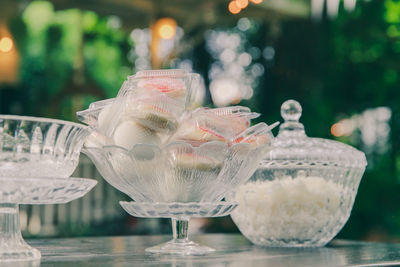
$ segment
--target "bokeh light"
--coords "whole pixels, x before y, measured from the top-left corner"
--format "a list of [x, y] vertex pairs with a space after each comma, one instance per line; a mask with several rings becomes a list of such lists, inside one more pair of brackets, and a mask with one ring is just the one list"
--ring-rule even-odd
[[241, 9], [237, 4], [237, 2], [235, 1], [231, 1], [228, 6], [229, 11], [233, 14], [237, 14], [240, 13]]
[[355, 119], [354, 118], [352, 119], [343, 119], [336, 123], [332, 125], [331, 130], [331, 134], [336, 137], [343, 136], [350, 136], [354, 131], [357, 127], [357, 123]]
[[340, 124], [341, 123], [336, 123], [332, 125], [331, 130], [331, 134], [336, 137], [342, 136], [343, 133], [342, 128]]
[[11, 38], [7, 37], [4, 37], [0, 39], [0, 51], [5, 53], [11, 51], [13, 47], [13, 42]]
[[208, 74], [210, 82], [210, 92], [213, 103], [217, 106], [225, 106], [238, 103], [243, 100], [248, 100], [253, 96], [254, 92], [253, 88], [257, 87], [261, 76], [265, 73], [264, 65], [255, 60], [260, 59], [262, 52], [260, 48], [253, 46], [247, 36], [249, 35], [248, 29], [258, 27], [255, 22], [247, 18], [239, 19], [236, 27], [232, 30], [210, 30], [205, 33], [207, 49], [215, 60], [211, 65]]
[[159, 32], [160, 36], [164, 39], [172, 39], [175, 34], [175, 29], [170, 25], [162, 25], [159, 30]]
[[255, 4], [259, 4], [263, 2], [263, 0], [250, 0], [251, 2]]
[[236, 5], [242, 9], [243, 9], [247, 7], [249, 2], [247, 1], [249, 0], [236, 0]]
[[162, 18], [158, 20], [155, 25], [155, 30], [159, 36], [163, 39], [167, 39], [167, 40], [171, 39], [175, 37], [176, 33], [177, 24], [175, 20], [171, 18]]
[[240, 20], [239, 18], [237, 25], [238, 29], [242, 31], [246, 31], [250, 29], [251, 25], [250, 20], [247, 18], [241, 18]]

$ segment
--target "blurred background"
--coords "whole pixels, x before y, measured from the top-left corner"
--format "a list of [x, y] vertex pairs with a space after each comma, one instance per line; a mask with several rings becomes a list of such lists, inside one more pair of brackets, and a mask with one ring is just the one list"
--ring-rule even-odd
[[[280, 106], [286, 99], [297, 99], [303, 106], [302, 120], [309, 136], [335, 139], [357, 147], [366, 153], [369, 165], [362, 180], [351, 217], [338, 237], [345, 238], [391, 242], [400, 241], [400, 65], [400, 0], [148, 0], [52, 0], [46, 1], [0, 0], [0, 113], [49, 117], [76, 121], [75, 111], [86, 109], [90, 102], [115, 96], [126, 77], [140, 70], [166, 68], [181, 68], [201, 74], [204, 81], [204, 91], [198, 94], [199, 100], [210, 106], [245, 105], [262, 114], [259, 120], [269, 123], [280, 120]], [[24, 235], [29, 237], [141, 234], [170, 233], [169, 220], [137, 219], [127, 215], [118, 205], [118, 201], [128, 198], [103, 181], [89, 160], [83, 155], [74, 176], [96, 178], [100, 183], [85, 197], [66, 205], [21, 206], [21, 222]], [[230, 218], [192, 220], [190, 232], [239, 232]]]

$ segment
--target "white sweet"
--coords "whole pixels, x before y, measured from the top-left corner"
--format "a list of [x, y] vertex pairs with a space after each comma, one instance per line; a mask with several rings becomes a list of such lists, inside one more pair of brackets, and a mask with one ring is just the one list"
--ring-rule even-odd
[[98, 116], [97, 123], [98, 123], [98, 127], [103, 127], [103, 125], [105, 125], [106, 120], [111, 110], [112, 105], [114, 103], [109, 104], [102, 109]]
[[251, 182], [241, 186], [236, 193], [235, 198], [240, 204], [233, 212], [232, 217], [243, 233], [250, 238], [281, 239], [289, 240], [298, 239], [298, 240], [310, 238], [310, 229], [322, 229], [341, 208], [341, 195], [344, 194], [342, 187], [332, 182], [320, 177], [313, 177], [297, 176], [296, 178], [288, 177], [284, 177], [271, 181], [261, 181]]
[[161, 142], [160, 138], [152, 131], [142, 126], [133, 120], [125, 120], [120, 124], [119, 124], [114, 133], [113, 138], [116, 145], [121, 146], [129, 150], [136, 144], [154, 144], [159, 145]]

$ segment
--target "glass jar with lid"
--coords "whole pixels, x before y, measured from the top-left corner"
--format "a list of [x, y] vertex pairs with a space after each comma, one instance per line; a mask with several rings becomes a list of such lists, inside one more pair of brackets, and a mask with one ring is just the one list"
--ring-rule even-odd
[[302, 109], [299, 103], [293, 100], [288, 100], [281, 105], [281, 114], [285, 121], [280, 127], [279, 133], [273, 143], [273, 147], [264, 158], [256, 172], [250, 180], [229, 196], [230, 200], [235, 200], [239, 202], [239, 207], [230, 215], [240, 230], [249, 240], [258, 245], [285, 247], [322, 246], [331, 240], [341, 229], [349, 218], [361, 178], [367, 164], [364, 153], [348, 145], [336, 141], [318, 138], [307, 137], [303, 125], [299, 121]]

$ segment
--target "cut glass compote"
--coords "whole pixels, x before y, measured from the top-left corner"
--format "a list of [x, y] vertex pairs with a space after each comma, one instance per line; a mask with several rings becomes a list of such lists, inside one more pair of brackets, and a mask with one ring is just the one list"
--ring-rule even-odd
[[145, 144], [137, 144], [130, 151], [118, 146], [90, 147], [84, 147], [83, 152], [90, 157], [103, 177], [114, 187], [130, 196], [135, 202], [121, 202], [122, 207], [130, 214], [135, 217], [158, 218], [172, 218], [173, 240], [161, 245], [147, 249], [148, 252], [165, 253], [187, 255], [200, 255], [213, 251], [213, 249], [189, 241], [187, 236], [189, 219], [193, 217], [213, 217], [226, 216], [236, 207], [238, 203], [222, 201], [226, 193], [243, 183], [252, 175], [269, 146], [265, 145], [254, 147], [247, 143], [241, 143], [230, 146], [223, 142], [213, 140], [198, 147], [182, 142], [174, 142], [162, 147]]
[[85, 143], [83, 151], [90, 157], [103, 177], [114, 187], [130, 196], [135, 201], [119, 203], [131, 216], [151, 218], [172, 218], [173, 240], [161, 245], [147, 249], [148, 252], [187, 255], [200, 255], [214, 250], [189, 241], [187, 236], [189, 219], [193, 217], [214, 217], [227, 215], [238, 205], [234, 202], [222, 201], [228, 192], [246, 181], [256, 169], [260, 160], [267, 151], [272, 138], [270, 127], [263, 123], [250, 127], [250, 120], [260, 115], [251, 111], [246, 107], [229, 107], [213, 109], [201, 107], [193, 110], [192, 97], [199, 85], [199, 75], [181, 70], [153, 70], [140, 72], [126, 80], [116, 98], [92, 103], [87, 110], [78, 112], [78, 118], [89, 125], [92, 130]]
[[64, 121], [41, 118], [7, 115], [0, 115], [0, 242], [0, 262], [18, 261], [35, 260], [40, 259], [41, 255], [39, 251], [29, 246], [23, 239], [21, 234], [18, 209], [18, 204], [53, 204], [66, 203], [84, 195], [96, 184], [95, 180], [79, 178], [69, 178], [78, 164], [79, 154], [85, 138], [89, 133], [87, 127], [83, 125]]

